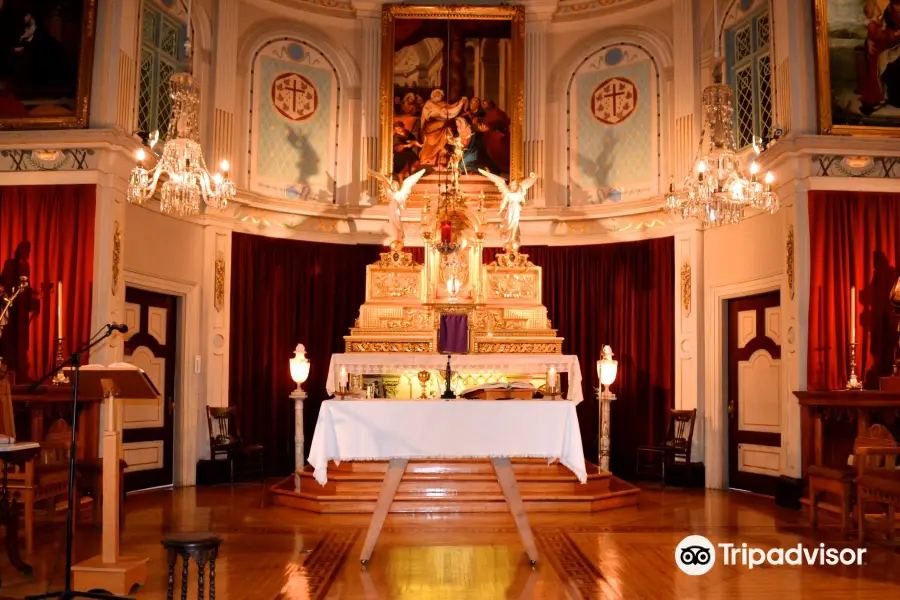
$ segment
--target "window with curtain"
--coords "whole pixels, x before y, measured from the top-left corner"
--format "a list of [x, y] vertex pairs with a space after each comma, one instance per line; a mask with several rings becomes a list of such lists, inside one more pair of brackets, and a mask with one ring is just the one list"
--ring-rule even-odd
[[755, 137], [770, 138], [773, 130], [773, 95], [771, 57], [772, 22], [767, 7], [748, 13], [727, 28], [725, 38], [726, 78], [734, 93], [734, 121], [736, 146], [741, 149], [751, 146]]
[[183, 4], [174, 0], [164, 0], [159, 4], [150, 0], [144, 0], [141, 21], [141, 41], [140, 74], [138, 94], [137, 127], [139, 131], [151, 132], [159, 129], [161, 139], [165, 137], [172, 108], [167, 86], [169, 78], [176, 72], [190, 71], [190, 66], [184, 45], [187, 33]]

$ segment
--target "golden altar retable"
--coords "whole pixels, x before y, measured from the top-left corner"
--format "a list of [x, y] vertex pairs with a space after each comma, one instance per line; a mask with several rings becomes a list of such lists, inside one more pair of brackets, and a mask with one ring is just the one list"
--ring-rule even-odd
[[[449, 263], [436, 244], [425, 239], [424, 265], [414, 261], [411, 254], [395, 243], [389, 251], [381, 254], [381, 259], [366, 268], [366, 299], [360, 310], [359, 316], [345, 341], [345, 352], [371, 352], [434, 353], [438, 351], [437, 341], [441, 314], [464, 314], [468, 316], [469, 353], [561, 353], [563, 340], [552, 327], [542, 302], [542, 268], [530, 262], [527, 255], [511, 250], [498, 255], [490, 264], [484, 264], [482, 257], [482, 237], [477, 233], [472, 242], [457, 252], [462, 257], [457, 264]], [[458, 279], [458, 291], [448, 289], [447, 281], [452, 278]]]

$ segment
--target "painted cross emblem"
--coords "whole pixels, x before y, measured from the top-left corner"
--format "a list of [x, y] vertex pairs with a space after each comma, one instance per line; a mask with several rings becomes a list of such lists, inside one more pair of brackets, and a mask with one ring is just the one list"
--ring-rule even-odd
[[280, 114], [291, 121], [302, 121], [312, 117], [317, 108], [318, 100], [318, 95], [314, 84], [305, 77], [297, 73], [290, 72], [280, 75], [274, 79], [271, 88], [271, 96], [273, 105]]
[[633, 82], [622, 77], [612, 77], [602, 82], [594, 91], [591, 100], [591, 111], [595, 118], [606, 125], [617, 125], [633, 114], [637, 106], [638, 91]]

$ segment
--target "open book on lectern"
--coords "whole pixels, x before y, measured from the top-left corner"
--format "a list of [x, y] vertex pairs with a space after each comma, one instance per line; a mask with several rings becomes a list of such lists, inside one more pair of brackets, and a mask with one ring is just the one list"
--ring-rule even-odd
[[[81, 367], [80, 378], [80, 392], [95, 396], [105, 396], [106, 392], [103, 388], [103, 380], [112, 381], [119, 397], [133, 399], [153, 399], [159, 397], [160, 393], [153, 382], [144, 370], [132, 364], [118, 361], [107, 366], [96, 364], [89, 364]], [[73, 382], [72, 373], [73, 369], [66, 369], [68, 378]]]

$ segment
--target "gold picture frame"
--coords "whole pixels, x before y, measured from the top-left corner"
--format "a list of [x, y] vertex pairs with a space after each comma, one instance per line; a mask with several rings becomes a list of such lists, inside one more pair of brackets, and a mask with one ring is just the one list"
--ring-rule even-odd
[[[77, 52], [78, 62], [75, 72], [74, 93], [74, 108], [71, 115], [51, 114], [36, 116], [5, 116], [0, 113], [0, 130], [86, 128], [88, 125], [89, 109], [94, 55], [97, 8], [97, 0], [82, 0], [79, 26], [80, 34]], [[35, 2], [32, 12], [39, 14], [42, 2]], [[42, 27], [43, 23], [38, 19], [37, 27]]]
[[509, 151], [509, 178], [520, 179], [524, 171], [524, 64], [525, 16], [522, 6], [408, 5], [402, 4], [385, 4], [382, 9], [382, 48], [380, 90], [381, 138], [381, 172], [391, 178], [393, 171], [392, 139], [394, 108], [394, 54], [396, 21], [404, 19], [465, 20], [475, 20], [510, 21], [510, 63], [508, 105], [510, 146]]
[[[877, 137], [900, 137], [900, 117], [896, 121], [897, 125], [852, 124], [837, 122], [834, 107], [834, 99], [835, 87], [832, 80], [830, 41], [828, 14], [828, 4], [830, 0], [810, 0], [813, 2], [816, 49], [816, 77], [818, 116], [818, 129], [821, 134], [868, 136]], [[859, 116], [854, 118], [861, 120], [868, 117]], [[860, 15], [862, 21], [864, 17], [861, 10]]]

